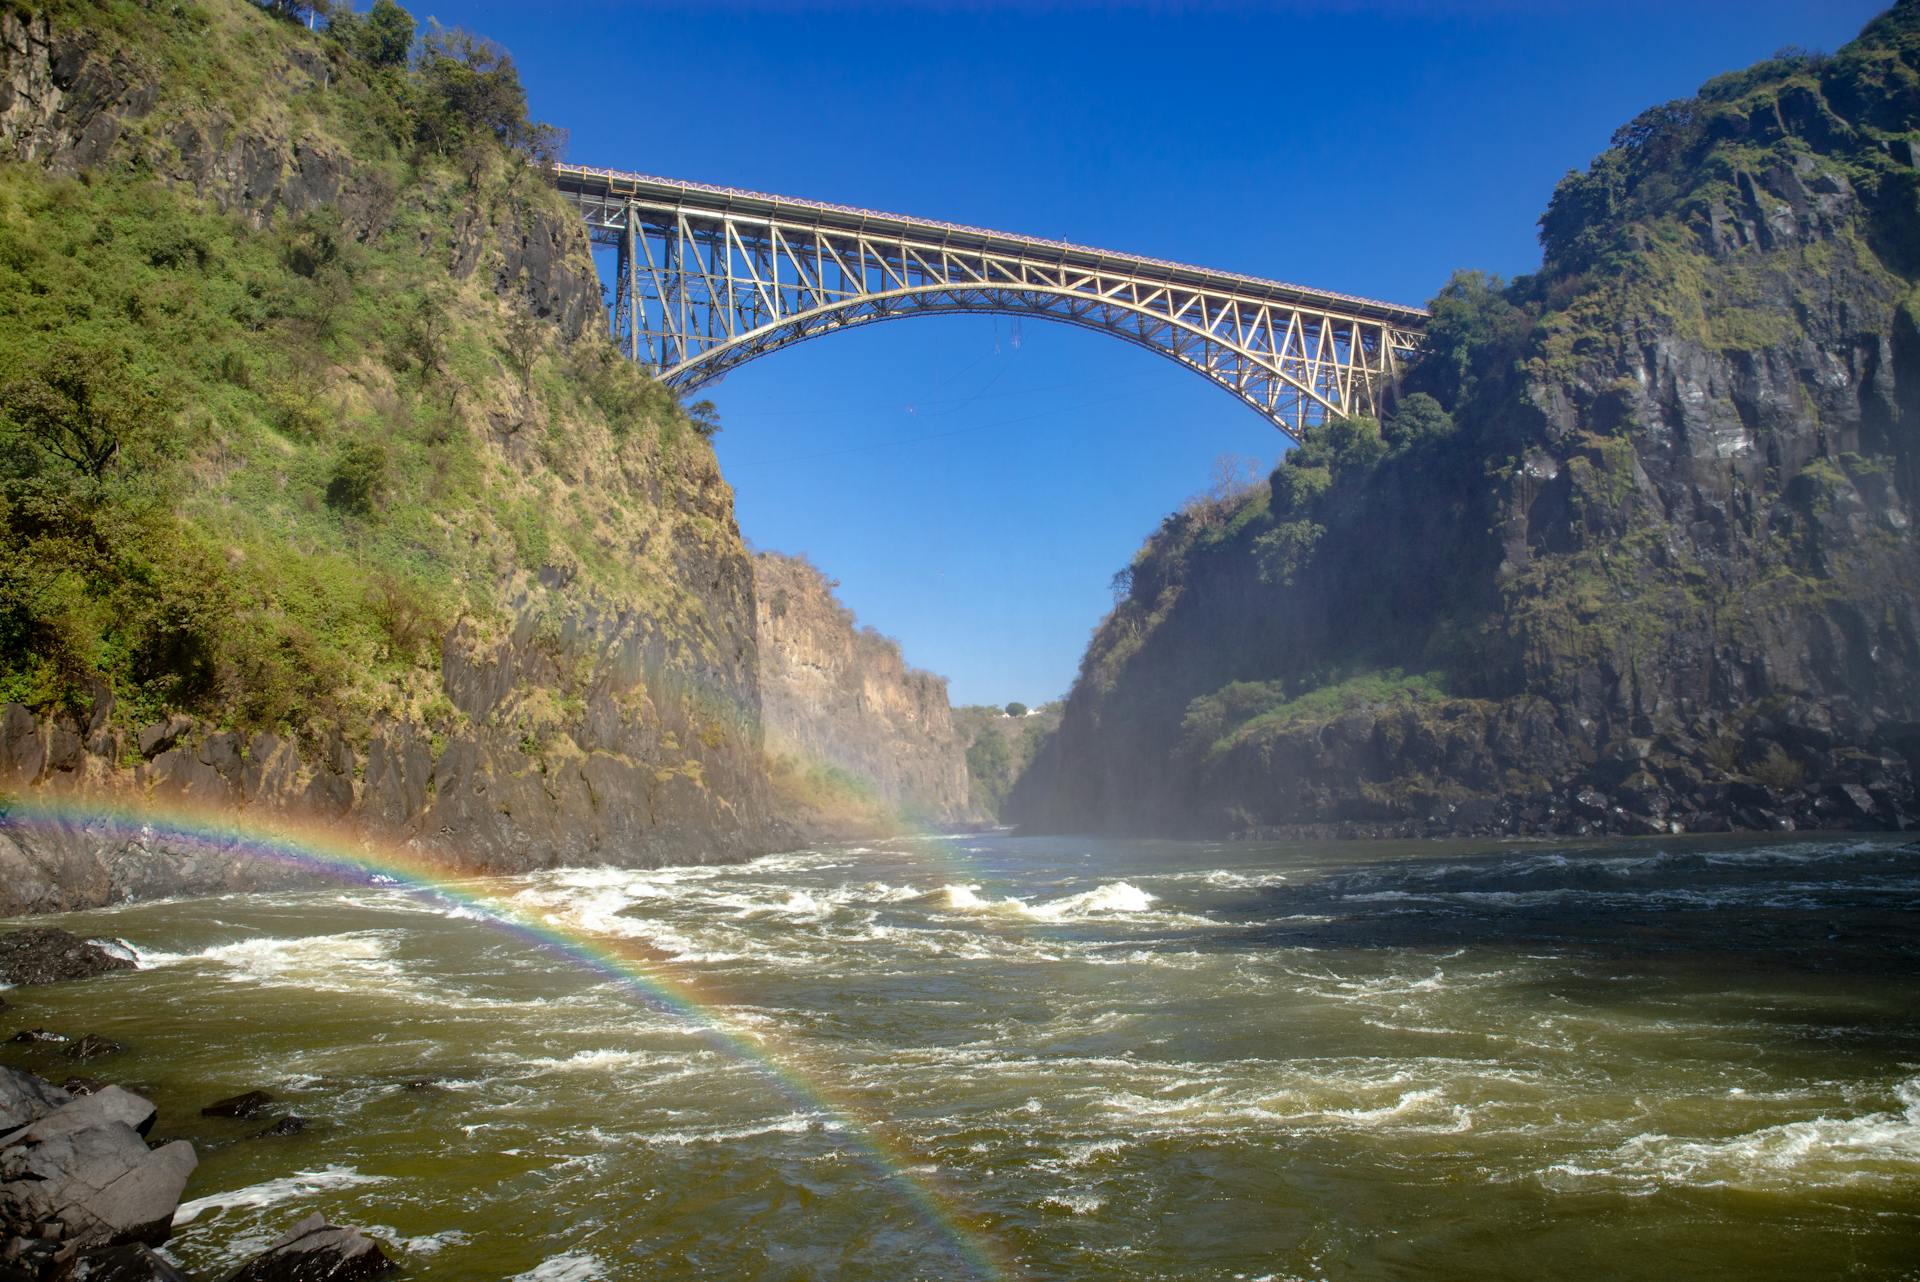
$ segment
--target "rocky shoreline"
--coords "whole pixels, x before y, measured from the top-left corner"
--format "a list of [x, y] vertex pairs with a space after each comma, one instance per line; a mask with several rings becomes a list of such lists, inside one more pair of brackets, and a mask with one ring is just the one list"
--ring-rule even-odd
[[[59, 1085], [31, 1072], [0, 1065], [0, 1282], [194, 1282], [192, 1277], [162, 1253], [199, 1158], [191, 1142], [154, 1137], [158, 1111], [149, 1100], [121, 1086], [75, 1075]], [[381, 1245], [356, 1228], [336, 1226], [315, 1213], [297, 1221], [225, 1282], [354, 1282], [383, 1276], [395, 1267]], [[137, 964], [100, 945], [56, 929], [31, 929], [0, 936], [0, 982], [9, 985], [72, 982], [132, 968]], [[269, 1124], [252, 1138], [264, 1139], [298, 1133], [307, 1123], [293, 1114], [272, 1116], [273, 1098], [261, 1090], [210, 1103], [202, 1115]], [[63, 1043], [62, 1057], [80, 1065], [123, 1048], [93, 1034], [76, 1039], [34, 1028], [13, 1036], [15, 1044]]]

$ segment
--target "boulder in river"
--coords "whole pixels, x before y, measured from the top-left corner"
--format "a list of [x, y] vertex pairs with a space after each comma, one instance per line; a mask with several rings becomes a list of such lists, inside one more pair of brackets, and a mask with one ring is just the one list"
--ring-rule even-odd
[[275, 1102], [274, 1097], [265, 1091], [253, 1090], [217, 1101], [201, 1109], [202, 1116], [241, 1119], [253, 1119], [264, 1115], [266, 1108]]
[[137, 963], [59, 928], [29, 928], [0, 935], [0, 982], [15, 985], [30, 985], [93, 977], [117, 971], [137, 969]]
[[328, 1225], [322, 1214], [315, 1213], [296, 1224], [267, 1251], [247, 1263], [230, 1282], [352, 1282], [379, 1277], [394, 1267], [379, 1245], [358, 1229]]
[[17, 1044], [56, 1043], [63, 1043], [69, 1040], [65, 1035], [41, 1028], [19, 1030], [10, 1040]]
[[309, 1119], [295, 1115], [286, 1115], [275, 1121], [272, 1125], [257, 1133], [256, 1138], [266, 1138], [290, 1136], [304, 1132], [309, 1124]]

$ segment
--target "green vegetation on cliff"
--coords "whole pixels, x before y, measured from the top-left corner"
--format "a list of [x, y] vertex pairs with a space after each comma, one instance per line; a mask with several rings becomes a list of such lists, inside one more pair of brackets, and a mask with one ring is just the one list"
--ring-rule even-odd
[[1118, 602], [1091, 642], [1062, 729], [1015, 791], [1013, 814], [1035, 825], [1211, 830], [1339, 821], [1398, 831], [1606, 827], [1646, 831], [1727, 823], [1889, 823], [1913, 808], [1912, 758], [1920, 748], [1920, 570], [1913, 533], [1920, 487], [1920, 177], [1920, 4], [1905, 0], [1834, 56], [1789, 52], [1636, 117], [1586, 170], [1566, 176], [1541, 221], [1542, 270], [1512, 283], [1463, 271], [1434, 298], [1422, 353], [1379, 420], [1340, 417], [1307, 429], [1266, 485], [1203, 497], [1168, 518], [1117, 580]]
[[391, 2], [314, 31], [244, 0], [0, 2], [0, 680], [0, 777], [29, 786], [121, 789], [346, 819], [435, 846], [479, 866], [706, 857], [764, 849], [774, 839], [759, 737], [751, 572], [708, 434], [605, 339], [602, 293], [583, 226], [542, 172], [560, 136], [531, 120], [512, 59], [483, 39], [414, 20]]
[[[411, 19], [390, 3], [318, 35], [234, 1], [153, 7], [121, 2], [53, 8], [52, 27], [84, 22], [88, 42], [112, 45], [116, 66], [157, 86], [158, 103], [123, 125], [111, 159], [64, 176], [32, 163], [0, 164], [0, 600], [0, 701], [86, 711], [104, 682], [129, 726], [179, 708], [240, 728], [299, 727], [318, 717], [349, 724], [432, 700], [441, 639], [457, 620], [497, 631], [547, 574], [672, 617], [698, 613], [672, 569], [676, 541], [710, 538], [675, 495], [713, 482], [709, 453], [666, 394], [579, 326], [502, 246], [571, 221], [536, 169], [551, 132], [530, 123], [511, 61], [473, 37], [431, 29], [408, 57]], [[260, 207], [257, 193], [215, 186], [211, 200], [165, 174], [199, 138], [252, 128], [338, 162], [312, 190]]]

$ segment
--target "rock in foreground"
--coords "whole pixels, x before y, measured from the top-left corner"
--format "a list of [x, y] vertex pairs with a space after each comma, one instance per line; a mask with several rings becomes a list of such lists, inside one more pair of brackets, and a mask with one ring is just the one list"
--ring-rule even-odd
[[[98, 1258], [91, 1254], [110, 1247], [160, 1245], [170, 1236], [173, 1218], [197, 1159], [192, 1146], [182, 1140], [150, 1150], [143, 1136], [155, 1120], [154, 1105], [129, 1091], [112, 1086], [78, 1097], [26, 1074], [0, 1068], [0, 1117], [13, 1124], [0, 1138], [0, 1277], [32, 1279], [73, 1276], [166, 1279], [168, 1273], [134, 1271], [144, 1260], [136, 1251]], [[78, 1272], [84, 1255], [90, 1272]]]
[[358, 1229], [332, 1226], [317, 1212], [294, 1225], [273, 1247], [244, 1266], [230, 1282], [350, 1282], [382, 1276], [394, 1267], [379, 1245]]
[[136, 963], [66, 931], [55, 928], [32, 928], [0, 935], [0, 982], [15, 985], [30, 985], [88, 978], [117, 971], [137, 969]]

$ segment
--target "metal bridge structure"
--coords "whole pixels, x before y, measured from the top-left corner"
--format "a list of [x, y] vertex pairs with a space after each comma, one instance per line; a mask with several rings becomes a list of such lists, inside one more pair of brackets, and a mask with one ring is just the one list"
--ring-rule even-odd
[[592, 241], [618, 250], [610, 325], [615, 342], [677, 393], [691, 392], [752, 358], [819, 335], [897, 317], [962, 311], [1033, 316], [1099, 330], [1169, 357], [1233, 394], [1290, 437], [1330, 417], [1378, 413], [1382, 391], [1416, 347], [1427, 316], [1424, 310], [1171, 262], [925, 219], [564, 163], [552, 170], [556, 187], [584, 216]]

